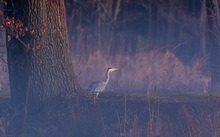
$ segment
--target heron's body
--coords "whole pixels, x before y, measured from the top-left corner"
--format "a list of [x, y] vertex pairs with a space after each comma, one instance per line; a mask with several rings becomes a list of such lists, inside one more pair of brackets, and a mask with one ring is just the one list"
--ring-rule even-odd
[[104, 91], [105, 88], [107, 84], [105, 82], [101, 81], [95, 81], [94, 83], [93, 81], [89, 87], [89, 90], [92, 92], [100, 92]]
[[107, 83], [108, 84], [110, 78], [109, 74], [110, 76], [110, 72], [117, 70], [116, 68], [108, 68], [107, 72], [106, 73], [106, 80], [104, 81], [96, 81], [91, 83], [89, 87], [90, 92], [92, 92], [96, 94], [96, 99], [98, 97], [99, 93], [104, 91], [106, 87]]

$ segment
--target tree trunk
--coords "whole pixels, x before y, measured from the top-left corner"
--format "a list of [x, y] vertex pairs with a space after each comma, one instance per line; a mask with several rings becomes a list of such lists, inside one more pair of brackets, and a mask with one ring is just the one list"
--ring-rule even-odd
[[201, 52], [203, 57], [207, 57], [206, 50], [206, 35], [207, 29], [206, 31], [207, 27], [206, 29], [207, 23], [206, 24], [207, 19], [207, 15], [206, 4], [206, 0], [203, 0], [202, 3], [201, 11], [200, 16], [200, 34], [201, 42], [200, 40], [201, 46]]
[[[25, 35], [18, 38], [12, 36], [11, 40], [7, 42], [8, 61], [9, 71], [10, 87], [13, 106], [18, 109], [22, 109], [26, 108], [31, 109], [35, 109], [47, 101], [62, 94], [76, 93], [80, 91], [80, 88], [73, 70], [68, 40], [64, 0], [8, 0], [8, 4], [7, 8], [15, 10], [8, 10], [7, 15], [20, 20], [23, 24], [23, 28], [28, 27], [28, 30]], [[11, 34], [9, 28], [7, 36]]]

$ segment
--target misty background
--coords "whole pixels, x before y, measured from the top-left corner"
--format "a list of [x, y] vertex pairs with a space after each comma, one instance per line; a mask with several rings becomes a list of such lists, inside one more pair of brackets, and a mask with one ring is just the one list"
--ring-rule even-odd
[[[220, 25], [219, 6], [217, 0], [180, 0], [176, 1], [170, 0], [91, 0], [65, 0], [70, 44], [75, 72], [82, 87], [87, 88], [90, 83], [96, 80], [104, 80], [107, 68], [112, 67], [116, 67], [120, 70], [111, 73], [109, 85], [106, 90], [120, 92], [141, 92], [149, 94], [155, 92], [196, 92], [201, 93], [214, 92], [218, 92], [220, 85], [219, 80], [220, 52], [218, 36]], [[1, 78], [1, 88], [7, 88], [8, 83], [7, 78], [7, 66], [4, 62], [0, 60]], [[1, 58], [6, 58], [4, 29], [1, 29]]]
[[215, 1], [211, 0], [180, 0], [176, 1], [170, 0], [139, 0], [135, 1], [129, 0], [84, 0], [66, 1], [67, 15], [69, 30], [69, 37], [75, 70], [78, 75], [81, 85], [86, 88], [93, 80], [105, 79], [105, 73], [108, 67], [114, 66], [121, 70], [112, 73], [110, 82], [108, 86], [107, 90], [123, 91], [128, 92], [144, 92], [148, 93], [156, 91], [197, 92], [217, 92], [219, 87], [218, 71], [219, 61], [219, 51], [218, 41], [216, 40], [213, 21], [215, 17], [214, 13]]

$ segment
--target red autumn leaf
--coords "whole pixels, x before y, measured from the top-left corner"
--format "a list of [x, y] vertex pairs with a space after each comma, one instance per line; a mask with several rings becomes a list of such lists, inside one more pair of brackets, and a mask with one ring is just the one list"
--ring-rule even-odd
[[33, 46], [31, 50], [33, 52], [35, 52], [35, 48]]
[[19, 25], [17, 24], [15, 24], [15, 28], [18, 29], [19, 27]]
[[11, 36], [9, 34], [7, 37], [8, 42], [11, 41]]
[[9, 26], [11, 24], [10, 21], [6, 21], [5, 25], [6, 23], [6, 26]]
[[15, 36], [16, 39], [20, 37], [19, 36], [17, 33]]
[[30, 51], [30, 45], [28, 43], [26, 47], [28, 52], [29, 49]]
[[48, 21], [46, 21], [43, 23], [43, 27], [49, 26], [48, 25]]
[[35, 47], [36, 50], [40, 50], [41, 46], [40, 44], [37, 44]]
[[3, 13], [2, 9], [1, 11], [0, 9], [0, 15], [4, 14]]
[[43, 64], [42, 63], [42, 61], [40, 60], [36, 63], [39, 65]]
[[10, 20], [13, 25], [15, 22], [15, 20], [13, 16], [11, 20]]
[[20, 29], [18, 33], [20, 36], [24, 36], [25, 34], [24, 35], [24, 30], [22, 29]]
[[34, 29], [33, 28], [30, 32], [32, 35], [34, 33]]
[[8, 3], [4, 1], [4, 5], [6, 6], [7, 4]]
[[23, 23], [21, 22], [19, 22], [19, 27], [23, 27]]
[[27, 32], [23, 29], [22, 28], [21, 35], [21, 36], [25, 36], [25, 32]]

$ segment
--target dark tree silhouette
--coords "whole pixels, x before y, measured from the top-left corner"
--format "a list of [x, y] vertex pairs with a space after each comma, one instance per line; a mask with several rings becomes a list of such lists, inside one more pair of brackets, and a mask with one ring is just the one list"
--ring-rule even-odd
[[14, 27], [7, 27], [7, 46], [8, 58], [9, 74], [11, 95], [13, 104], [19, 111], [26, 112], [28, 107], [28, 110], [35, 109], [48, 100], [63, 94], [72, 94], [79, 92], [80, 88], [73, 69], [69, 47], [65, 11], [64, 0], [7, 0], [7, 8], [6, 19], [14, 19], [7, 25], [9, 26], [13, 23], [15, 23]]

